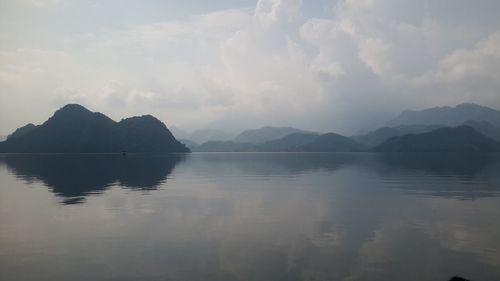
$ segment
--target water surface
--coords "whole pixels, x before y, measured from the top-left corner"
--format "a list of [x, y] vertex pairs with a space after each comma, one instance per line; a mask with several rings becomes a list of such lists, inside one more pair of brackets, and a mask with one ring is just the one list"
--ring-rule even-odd
[[456, 274], [475, 280], [500, 280], [500, 154], [371, 154], [367, 153], [337, 154], [302, 154], [216, 153], [162, 156], [129, 155], [125, 157], [114, 155], [0, 155], [0, 280], [300, 280], [446, 280]]

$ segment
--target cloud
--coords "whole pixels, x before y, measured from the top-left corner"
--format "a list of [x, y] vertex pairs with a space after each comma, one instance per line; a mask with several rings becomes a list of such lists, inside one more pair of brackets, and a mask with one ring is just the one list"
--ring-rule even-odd
[[483, 40], [479, 41], [473, 48], [467, 49], [461, 49], [454, 51], [445, 57], [440, 61], [436, 71], [432, 72], [436, 77], [435, 79], [440, 81], [457, 82], [461, 81], [464, 79], [482, 77], [488, 79], [496, 80], [497, 75], [494, 71], [498, 71], [500, 66], [500, 31], [492, 34]]
[[[84, 102], [90, 107], [119, 118], [135, 114], [154, 114], [167, 122], [190, 128], [209, 126], [237, 129], [267, 125], [291, 125], [317, 130], [349, 133], [383, 124], [386, 119], [404, 109], [465, 102], [476, 102], [500, 108], [499, 87], [495, 74], [499, 72], [500, 20], [490, 11], [500, 5], [496, 2], [446, 1], [440, 4], [434, 1], [400, 0], [339, 0], [329, 17], [317, 18], [303, 14], [302, 0], [259, 0], [254, 6], [210, 12], [181, 19], [138, 23], [81, 33], [68, 31], [61, 36], [59, 50], [20, 47], [0, 50], [0, 98], [11, 101], [10, 107], [19, 109], [32, 99], [40, 103], [40, 111], [23, 117], [2, 105], [3, 114], [18, 121], [0, 124], [1, 131], [11, 131], [12, 126], [43, 117], [42, 111], [52, 112], [56, 105], [72, 99]], [[470, 13], [456, 15], [445, 5], [453, 5]]]
[[415, 83], [422, 87], [430, 89], [439, 89], [443, 102], [449, 102], [458, 99], [468, 100], [498, 107], [500, 105], [499, 96], [500, 83], [496, 74], [500, 72], [500, 32], [496, 32], [477, 42], [472, 48], [457, 49], [451, 52], [440, 60], [435, 67], [430, 69], [423, 75], [415, 79]]
[[130, 99], [130, 94], [129, 89], [126, 88], [121, 82], [117, 81], [110, 81], [103, 87], [103, 94], [106, 98], [107, 105], [111, 107], [120, 108], [126, 108], [128, 104], [128, 100]]

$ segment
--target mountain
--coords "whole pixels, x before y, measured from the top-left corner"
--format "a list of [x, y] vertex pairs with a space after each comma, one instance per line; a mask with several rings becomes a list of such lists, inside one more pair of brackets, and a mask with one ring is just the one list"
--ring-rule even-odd
[[318, 134], [294, 133], [277, 140], [275, 140], [257, 144], [236, 142], [232, 141], [212, 141], [206, 142], [198, 146], [193, 147], [193, 151], [200, 152], [281, 152], [292, 151], [299, 146], [311, 142], [319, 136]]
[[500, 127], [500, 111], [491, 108], [468, 103], [458, 105], [455, 107], [437, 107], [421, 110], [420, 111], [406, 110], [394, 119], [388, 122], [387, 126], [394, 127], [401, 125], [413, 125], [417, 124], [422, 125], [429, 125], [440, 124], [448, 126], [458, 126], [469, 120], [480, 121], [486, 121], [496, 126]]
[[417, 134], [429, 132], [439, 128], [444, 127], [441, 125], [402, 125], [395, 127], [384, 127], [368, 133], [364, 135], [356, 136], [353, 137], [354, 140], [368, 147], [373, 147], [379, 145], [383, 143], [389, 139], [396, 136], [400, 136], [408, 134]]
[[477, 131], [490, 138], [496, 141], [500, 141], [500, 127], [493, 126], [491, 123], [484, 121], [478, 121], [468, 120], [470, 121], [466, 121], [463, 125], [468, 126], [473, 128]]
[[162, 122], [150, 115], [129, 118], [116, 122], [101, 113], [92, 112], [80, 105], [74, 104], [69, 104], [58, 110], [47, 121], [22, 135], [10, 138], [0, 144], [0, 152], [23, 153], [110, 153], [125, 151], [136, 153], [156, 153], [189, 152], [185, 145], [178, 142]]
[[493, 140], [480, 133], [468, 126], [461, 126], [457, 127], [452, 127], [441, 128], [427, 133], [419, 134], [413, 134], [395, 137], [392, 138], [380, 145], [375, 147], [372, 151], [387, 152], [472, 152], [476, 151], [479, 152], [500, 151], [500, 143]]
[[260, 129], [246, 130], [244, 131], [234, 138], [234, 142], [247, 143], [252, 143], [256, 144], [279, 139], [291, 134], [296, 133], [312, 133], [310, 132], [290, 127], [271, 127], [267, 127], [259, 128]]
[[269, 141], [259, 144], [255, 145], [251, 150], [262, 152], [279, 152], [294, 151], [299, 147], [313, 141], [319, 137], [319, 134], [311, 133], [293, 133], [282, 138], [275, 140]]
[[195, 152], [240, 152], [251, 151], [253, 145], [248, 143], [241, 143], [230, 141], [209, 141], [204, 143], [203, 143], [198, 146], [193, 148], [194, 153]]
[[312, 141], [306, 144], [301, 145], [295, 148], [294, 151], [303, 152], [356, 152], [361, 151], [365, 148], [363, 146], [352, 139], [338, 134], [332, 133], [328, 133], [319, 136]]
[[291, 134], [279, 139], [256, 144], [250, 143], [244, 143], [229, 141], [212, 141], [204, 143], [193, 149], [193, 151], [200, 152], [349, 152], [362, 151], [364, 147], [353, 140], [347, 137], [332, 133], [322, 135], [311, 133], [293, 133]]
[[17, 137], [24, 135], [29, 132], [37, 128], [38, 127], [31, 123], [17, 129], [12, 133], [7, 136], [6, 139], [9, 139]]
[[187, 146], [190, 150], [193, 150], [194, 148], [199, 146], [199, 144], [190, 140], [186, 139], [178, 139], [179, 141], [180, 142]]

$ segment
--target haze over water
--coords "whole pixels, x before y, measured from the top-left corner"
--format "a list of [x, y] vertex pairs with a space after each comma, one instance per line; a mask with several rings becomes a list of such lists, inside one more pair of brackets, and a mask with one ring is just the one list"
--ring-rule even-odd
[[500, 225], [497, 218], [500, 213], [500, 154], [389, 155], [379, 154], [250, 154], [199, 154], [168, 156], [62, 155], [4, 155], [0, 157], [0, 280], [17, 280], [446, 280], [455, 274], [475, 280], [500, 280]]

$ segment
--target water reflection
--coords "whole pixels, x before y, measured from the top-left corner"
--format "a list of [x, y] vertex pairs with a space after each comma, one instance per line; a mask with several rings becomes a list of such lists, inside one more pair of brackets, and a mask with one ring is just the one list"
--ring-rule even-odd
[[[8, 155], [0, 156], [0, 165], [3, 161], [10, 171], [18, 178], [27, 182], [39, 180], [49, 187], [55, 194], [64, 198], [63, 204], [77, 204], [85, 202], [85, 196], [105, 191], [112, 184], [138, 190], [154, 190], [164, 182], [177, 164], [187, 159], [187, 165], [205, 177], [223, 173], [228, 180], [235, 176], [237, 181], [241, 180], [240, 175], [245, 179], [256, 177], [287, 177], [292, 179], [311, 172], [323, 172], [331, 173], [347, 167], [366, 170], [377, 174], [381, 179], [378, 184], [421, 194], [469, 199], [500, 195], [500, 157], [496, 154], [416, 153], [373, 154], [351, 153], [327, 153], [323, 154], [307, 153], [288, 154], [272, 153], [267, 154], [253, 153], [223, 153], [221, 154], [197, 154], [191, 155], [175, 154], [167, 156], [159, 156], [131, 155], [124, 157], [117, 155]], [[477, 184], [485, 181], [489, 184]]]
[[232, 167], [244, 172], [261, 175], [290, 174], [294, 175], [312, 171], [325, 170], [334, 171], [350, 165], [361, 166], [367, 169], [383, 174], [391, 174], [415, 172], [421, 172], [436, 175], [460, 177], [466, 179], [478, 176], [485, 170], [489, 169], [493, 166], [500, 164], [500, 154], [467, 153], [463, 154], [457, 153], [228, 153], [208, 154], [196, 154], [190, 157], [190, 165], [196, 164], [209, 165], [218, 169], [222, 166]]
[[498, 154], [464, 153], [389, 153], [387, 154], [373, 154], [363, 165], [367, 170], [374, 171], [381, 177], [380, 184], [420, 194], [449, 197], [461, 199], [473, 199], [500, 195], [500, 159]]
[[317, 154], [313, 153], [283, 154], [244, 154], [231, 153], [227, 154], [199, 154], [190, 156], [188, 165], [205, 176], [216, 175], [224, 170], [228, 177], [244, 175], [246, 177], [283, 177], [292, 179], [313, 172], [333, 173], [347, 168], [360, 169], [377, 176], [373, 185], [400, 189], [406, 192], [463, 199], [473, 199], [500, 195], [500, 154], [465, 153], [467, 154], [453, 153], [331, 153]]
[[190, 155], [189, 160], [189, 165], [194, 167], [203, 172], [220, 171], [220, 169], [252, 175], [263, 176], [297, 176], [308, 172], [321, 170], [333, 172], [349, 165], [353, 165], [365, 156], [361, 154], [351, 153], [221, 153], [219, 154], [205, 153]]
[[497, 154], [485, 153], [377, 153], [372, 155], [375, 160], [386, 166], [386, 170], [391, 171], [405, 170], [410, 171], [421, 171], [437, 175], [452, 175], [467, 178], [473, 177], [477, 175], [483, 170], [495, 163], [498, 159]]
[[[231, 273], [227, 280], [446, 280], [456, 274], [483, 280], [497, 280], [500, 276], [497, 264], [500, 260], [497, 236], [500, 232], [499, 226], [488, 224], [495, 221], [500, 211], [498, 203], [499, 162], [496, 155], [376, 154], [307, 154], [285, 155], [232, 154], [212, 155], [192, 155], [187, 162], [190, 175], [201, 175], [211, 180], [217, 194], [223, 193], [229, 207], [217, 212], [208, 212], [221, 201], [208, 196], [199, 202], [192, 198], [177, 202], [176, 206], [187, 207], [174, 213], [192, 214], [188, 219], [203, 223], [202, 230], [195, 227], [191, 229], [219, 238], [213, 254], [218, 257], [217, 264], [223, 271]], [[475, 199], [467, 203], [457, 199]], [[255, 176], [254, 182], [243, 179]]]
[[[0, 181], [7, 184], [0, 191], [0, 277], [9, 276], [9, 280], [349, 280], [355, 281], [402, 280], [446, 280], [457, 274], [475, 280], [500, 280], [500, 226], [497, 222], [500, 211], [500, 198], [493, 196], [499, 188], [497, 155], [486, 155], [486, 159], [456, 156], [433, 161], [420, 155], [346, 154], [191, 154], [169, 166], [166, 159], [101, 157], [97, 160], [79, 158], [80, 163], [62, 159], [47, 161], [57, 172], [47, 173], [43, 156], [37, 160], [4, 159], [3, 163], [21, 180], [16, 180], [0, 166]], [[61, 207], [51, 203], [52, 194], [38, 188], [34, 197], [28, 188], [33, 180], [42, 181], [61, 196], [79, 203], [80, 197], [105, 190], [104, 195], [91, 198], [84, 204]], [[169, 177], [168, 188], [161, 188], [148, 197], [122, 188], [105, 189], [111, 184], [128, 188], [157, 188]], [[70, 191], [75, 179], [87, 182], [94, 189]], [[101, 173], [96, 180], [85, 179], [89, 173]], [[459, 200], [461, 195], [475, 200]]]
[[173, 154], [166, 156], [129, 155], [125, 157], [118, 155], [6, 155], [0, 158], [0, 162], [5, 162], [8, 169], [20, 179], [29, 182], [36, 180], [42, 181], [56, 195], [64, 198], [63, 204], [76, 204], [85, 202], [85, 195], [101, 193], [114, 184], [137, 190], [154, 190], [164, 183], [176, 165], [186, 157], [181, 154]]

